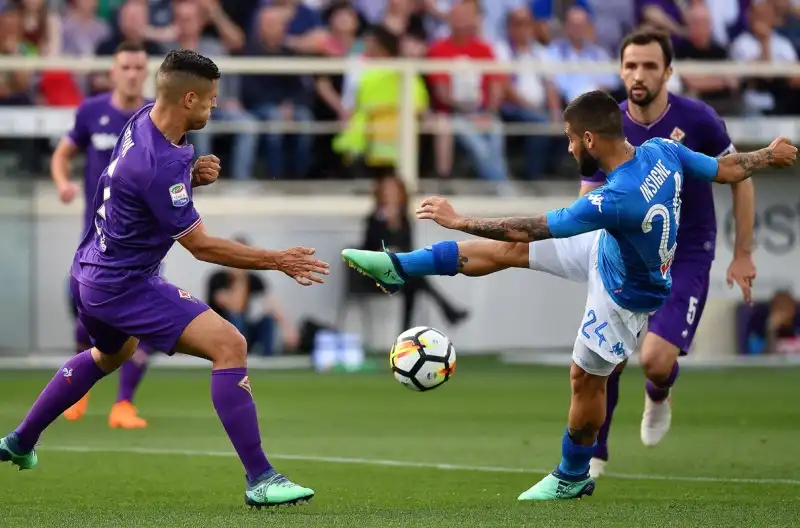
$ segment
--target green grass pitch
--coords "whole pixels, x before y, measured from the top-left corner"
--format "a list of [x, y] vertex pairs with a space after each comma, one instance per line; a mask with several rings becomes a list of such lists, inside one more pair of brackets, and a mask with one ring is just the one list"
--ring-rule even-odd
[[[311, 372], [254, 372], [250, 375], [265, 446], [276, 468], [317, 491], [313, 503], [302, 507], [259, 512], [243, 506], [243, 473], [210, 403], [208, 373], [200, 370], [155, 370], [148, 374], [136, 401], [151, 426], [139, 431], [109, 430], [105, 421], [116, 390], [116, 376], [94, 389], [87, 417], [74, 424], [60, 419], [41, 439], [39, 468], [21, 473], [6, 464], [0, 465], [0, 525], [4, 527], [229, 527], [268, 526], [291, 527], [621, 527], [787, 527], [800, 525], [800, 391], [796, 384], [800, 369], [745, 369], [722, 371], [683, 371], [675, 393], [673, 429], [660, 447], [642, 447], [638, 431], [643, 401], [643, 377], [635, 367], [624, 374], [621, 401], [612, 433], [610, 476], [600, 479], [594, 496], [578, 501], [541, 504], [518, 504], [515, 497], [557, 464], [568, 404], [568, 369], [506, 366], [489, 359], [463, 357], [452, 381], [430, 393], [413, 393], [394, 382], [390, 372], [318, 375]], [[0, 372], [0, 432], [12, 430], [52, 373], [42, 372]]]

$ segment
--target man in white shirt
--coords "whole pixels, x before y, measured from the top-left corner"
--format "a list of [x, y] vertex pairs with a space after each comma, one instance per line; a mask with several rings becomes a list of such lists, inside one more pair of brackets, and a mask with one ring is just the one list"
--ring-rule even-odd
[[[748, 16], [749, 31], [741, 34], [733, 42], [730, 49], [731, 60], [746, 62], [796, 62], [798, 59], [796, 51], [789, 40], [775, 31], [776, 16], [772, 2], [762, 1], [751, 6]], [[774, 79], [755, 79], [750, 81], [748, 89], [744, 93], [744, 102], [749, 113], [757, 114], [770, 113], [783, 113], [784, 105], [795, 105], [792, 95], [800, 85], [800, 79], [791, 79], [778, 78]]]

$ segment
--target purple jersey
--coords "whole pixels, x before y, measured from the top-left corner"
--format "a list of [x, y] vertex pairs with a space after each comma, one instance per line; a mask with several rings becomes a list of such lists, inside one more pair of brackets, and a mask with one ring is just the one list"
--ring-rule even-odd
[[[621, 103], [625, 136], [630, 143], [637, 146], [652, 138], [666, 138], [682, 143], [691, 150], [717, 158], [734, 150], [724, 123], [713, 109], [701, 101], [669, 93], [668, 105], [662, 116], [652, 123], [645, 125], [634, 120], [628, 112], [628, 100]], [[684, 178], [681, 195], [682, 205], [677, 241], [676, 261], [680, 259], [699, 259], [709, 262], [713, 261], [717, 230], [712, 187], [712, 183], [698, 178]], [[598, 172], [594, 176], [582, 179], [584, 183], [604, 184], [606, 177], [603, 172]]]
[[67, 136], [86, 156], [84, 179], [84, 233], [92, 223], [92, 219], [95, 211], [91, 207], [101, 174], [108, 164], [119, 135], [132, 115], [114, 106], [109, 92], [86, 99], [77, 109], [73, 128], [68, 132]]
[[110, 292], [125, 291], [141, 281], [158, 275], [160, 264], [176, 240], [190, 232], [202, 222], [193, 205], [190, 173], [194, 150], [184, 137], [180, 144], [173, 144], [156, 128], [149, 115], [153, 105], [149, 104], [138, 111], [128, 122], [114, 148], [109, 165], [102, 173], [92, 203], [94, 227], [87, 231], [77, 251], [72, 267], [72, 275], [81, 284]]

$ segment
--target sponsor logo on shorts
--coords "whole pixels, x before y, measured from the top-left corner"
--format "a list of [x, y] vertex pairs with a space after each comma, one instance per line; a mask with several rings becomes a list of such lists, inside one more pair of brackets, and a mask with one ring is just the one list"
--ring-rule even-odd
[[252, 396], [252, 392], [251, 387], [249, 380], [249, 378], [246, 374], [238, 383], [238, 386], [244, 389], [245, 390]]
[[177, 183], [179, 184], [172, 185], [169, 189], [170, 196], [173, 206], [178, 207], [183, 207], [189, 203], [189, 197], [188, 192], [185, 185], [181, 183]]
[[619, 357], [623, 357], [625, 354], [624, 346], [623, 346], [622, 342], [618, 342], [612, 347], [612, 351], [615, 355]]

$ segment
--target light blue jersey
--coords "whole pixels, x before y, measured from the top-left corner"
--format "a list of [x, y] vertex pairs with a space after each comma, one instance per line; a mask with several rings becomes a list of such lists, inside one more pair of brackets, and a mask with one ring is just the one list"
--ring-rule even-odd
[[656, 137], [644, 143], [636, 149], [634, 158], [620, 166], [608, 175], [606, 184], [581, 197], [569, 207], [547, 212], [547, 223], [554, 238], [565, 238], [592, 231], [602, 230], [598, 253], [598, 268], [605, 289], [619, 306], [633, 312], [650, 312], [658, 309], [668, 297], [671, 286], [670, 268], [674, 257], [681, 204], [681, 192], [684, 175], [710, 181], [716, 177], [718, 166], [717, 159], [690, 150], [677, 142]]

